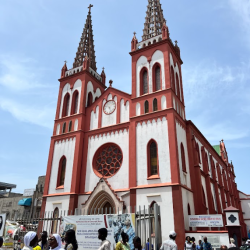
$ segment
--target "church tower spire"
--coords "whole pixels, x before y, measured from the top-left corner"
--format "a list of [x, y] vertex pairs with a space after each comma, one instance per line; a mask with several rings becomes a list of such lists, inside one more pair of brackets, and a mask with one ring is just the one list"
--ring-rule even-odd
[[79, 44], [76, 54], [76, 56], [73, 64], [73, 68], [77, 67], [82, 66], [84, 60], [86, 56], [89, 58], [89, 64], [91, 68], [95, 71], [97, 70], [96, 65], [95, 53], [94, 46], [93, 31], [92, 27], [91, 8], [94, 6], [90, 4], [88, 8], [90, 8], [89, 9], [86, 21], [82, 34]]
[[160, 0], [148, 0], [148, 4], [147, 8], [146, 15], [143, 32], [142, 40], [146, 40], [150, 38], [161, 34], [163, 25], [166, 21], [164, 18], [163, 13], [163, 11], [161, 7]]

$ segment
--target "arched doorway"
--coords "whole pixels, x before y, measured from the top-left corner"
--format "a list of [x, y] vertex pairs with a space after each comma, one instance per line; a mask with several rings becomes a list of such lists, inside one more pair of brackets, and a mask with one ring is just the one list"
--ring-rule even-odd
[[238, 242], [237, 235], [235, 234], [233, 234], [233, 237], [235, 241], [234, 245], [235, 244], [237, 248], [238, 246]]
[[88, 214], [95, 214], [99, 212], [100, 213], [104, 213], [111, 214], [116, 213], [116, 208], [115, 203], [111, 197], [108, 193], [103, 190], [96, 194], [89, 206], [89, 210]]
[[109, 211], [112, 211], [112, 207], [110, 203], [109, 202], [105, 202], [107, 203], [103, 206], [103, 211], [105, 212], [106, 210], [109, 214]]

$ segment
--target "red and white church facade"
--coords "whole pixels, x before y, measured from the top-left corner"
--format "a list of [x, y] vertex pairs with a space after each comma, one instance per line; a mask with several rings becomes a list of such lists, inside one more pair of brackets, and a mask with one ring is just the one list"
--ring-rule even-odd
[[[228, 232], [231, 237], [235, 234], [240, 242], [242, 237], [246, 235], [246, 226], [244, 222], [239, 195], [235, 181], [234, 166], [229, 163], [224, 141], [215, 149], [191, 121], [186, 120], [181, 65], [180, 48], [170, 38], [159, 0], [149, 0], [145, 25], [141, 42], [134, 36], [131, 43], [132, 73], [132, 93], [128, 94], [113, 87], [111, 81], [106, 85], [106, 76], [104, 70], [99, 75], [96, 70], [96, 65], [90, 5], [85, 27], [81, 38], [72, 70], [68, 70], [66, 63], [62, 68], [54, 128], [51, 140], [43, 199], [42, 211], [67, 210], [74, 212], [77, 207], [86, 209], [115, 207], [117, 211], [129, 207], [147, 206], [156, 202], [161, 208], [162, 241], [166, 239], [170, 230], [177, 231], [177, 243], [183, 244], [185, 235], [197, 236], [201, 234], [219, 235], [224, 241], [228, 240]], [[225, 226], [220, 228], [189, 228], [188, 215], [199, 215], [203, 214], [222, 214]], [[226, 211], [238, 213], [239, 227], [226, 226], [227, 222]]]

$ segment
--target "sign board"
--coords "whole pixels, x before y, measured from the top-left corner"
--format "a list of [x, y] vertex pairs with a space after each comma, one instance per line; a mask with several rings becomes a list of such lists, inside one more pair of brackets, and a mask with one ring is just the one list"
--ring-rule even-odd
[[212, 246], [212, 248], [220, 248], [221, 246], [220, 237], [218, 236], [209, 236], [208, 238], [210, 239], [208, 239]]
[[6, 219], [6, 214], [0, 214], [0, 236], [4, 236], [4, 231]]
[[98, 230], [101, 228], [107, 228], [108, 232], [108, 236], [107, 238], [111, 243], [111, 249], [114, 249], [116, 244], [121, 238], [121, 232], [123, 231], [128, 234], [129, 238], [128, 242], [132, 250], [134, 248], [133, 243], [133, 239], [135, 236], [135, 214], [121, 214], [117, 215], [101, 215], [71, 216], [63, 217], [61, 222], [59, 235], [65, 235], [66, 231], [73, 228], [76, 232], [76, 237], [78, 244], [78, 250], [88, 250], [99, 249], [101, 242], [98, 238]]
[[35, 189], [25, 189], [23, 195], [24, 196], [33, 196]]
[[224, 226], [223, 223], [222, 215], [220, 214], [216, 214], [218, 215], [189, 215], [189, 227], [222, 227]]

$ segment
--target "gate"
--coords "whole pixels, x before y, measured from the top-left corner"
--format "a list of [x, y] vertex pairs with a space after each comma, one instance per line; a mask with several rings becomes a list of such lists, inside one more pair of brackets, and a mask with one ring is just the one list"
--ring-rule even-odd
[[[116, 210], [115, 208], [103, 209], [98, 208], [89, 210], [77, 209], [73, 212], [72, 210], [63, 211], [55, 210], [50, 212], [46, 212], [42, 214], [37, 214], [31, 218], [28, 212], [19, 217], [15, 218], [15, 221], [19, 223], [19, 228], [17, 229], [12, 237], [14, 240], [14, 249], [18, 249], [22, 248], [23, 238], [25, 234], [29, 231], [34, 231], [38, 233], [38, 238], [41, 231], [46, 231], [50, 234], [53, 233], [60, 232], [60, 225], [61, 219], [65, 216], [76, 215], [80, 215], [84, 216], [88, 215], [115, 214], [119, 214], [132, 213], [132, 207], [127, 207], [126, 209], [119, 211], [119, 209]], [[142, 247], [146, 250], [158, 250], [160, 246], [162, 238], [161, 237], [161, 227], [160, 206], [155, 203], [153, 206], [143, 207], [139, 206], [139, 210], [135, 210], [135, 235], [141, 237]]]

